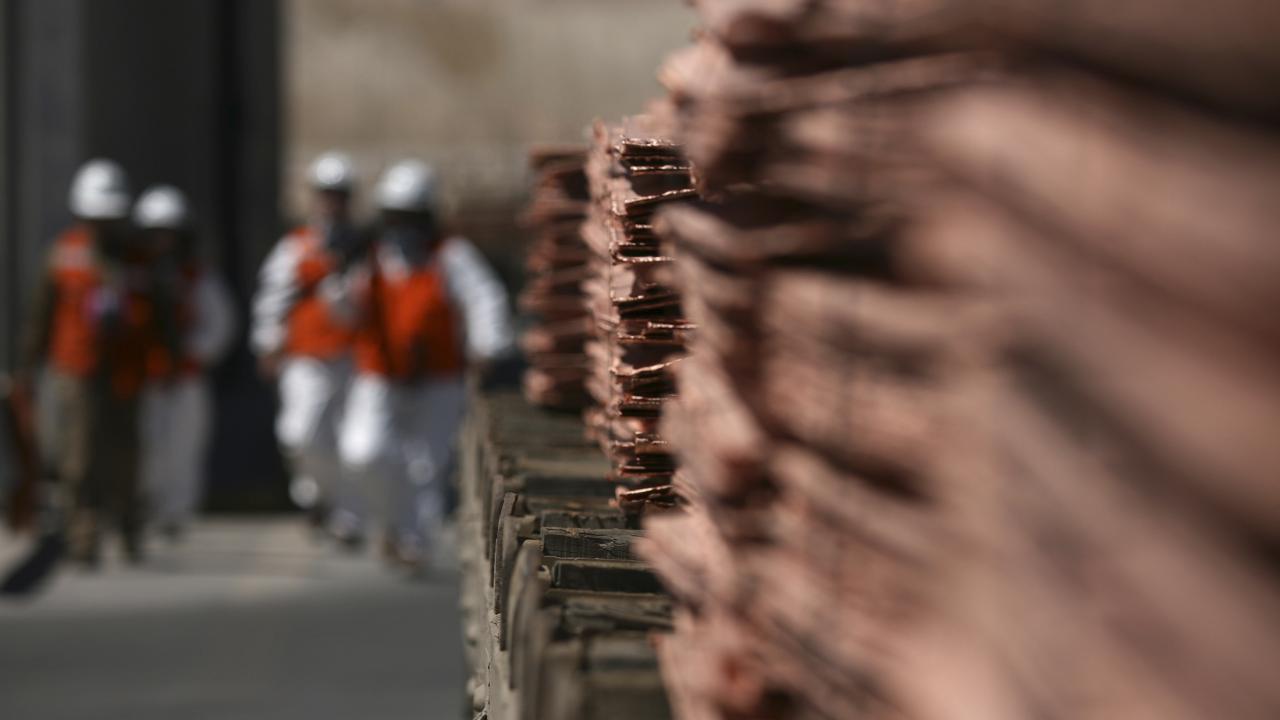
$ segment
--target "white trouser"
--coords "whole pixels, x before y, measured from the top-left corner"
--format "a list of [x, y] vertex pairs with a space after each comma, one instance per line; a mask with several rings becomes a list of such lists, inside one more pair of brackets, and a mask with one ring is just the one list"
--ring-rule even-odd
[[141, 399], [141, 467], [143, 486], [150, 500], [151, 518], [155, 523], [183, 525], [191, 520], [202, 497], [204, 482], [204, 468], [211, 427], [211, 397], [207, 382], [200, 376], [182, 377], [169, 385], [153, 384], [146, 388]]
[[350, 361], [345, 358], [330, 360], [296, 356], [287, 358], [282, 365], [279, 382], [280, 408], [276, 424], [277, 438], [290, 461], [295, 482], [310, 480], [316, 483], [320, 500], [330, 505], [334, 524], [345, 530], [359, 530], [358, 522], [363, 513], [359, 495], [344, 479], [337, 449], [337, 430], [350, 377]]
[[377, 498], [376, 507], [385, 519], [388, 531], [396, 541], [422, 544], [444, 516], [446, 475], [451, 462], [454, 442], [464, 410], [465, 388], [462, 377], [425, 380], [411, 385], [391, 383], [380, 377], [361, 374], [353, 381], [341, 429], [340, 450], [349, 475], [358, 479]]

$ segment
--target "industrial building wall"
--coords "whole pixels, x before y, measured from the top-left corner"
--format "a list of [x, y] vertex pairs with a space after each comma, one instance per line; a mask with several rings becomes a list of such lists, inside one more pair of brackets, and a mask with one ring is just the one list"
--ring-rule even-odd
[[[223, 262], [233, 283], [247, 293], [254, 268], [279, 229], [275, 217], [277, 92], [275, 52], [278, 27], [273, 2], [219, 2], [211, 0], [175, 3], [168, 0], [114, 0], [84, 3], [85, 23], [94, 30], [85, 34], [85, 77], [84, 147], [87, 154], [114, 157], [126, 163], [138, 190], [155, 182], [170, 182], [184, 189], [191, 198], [199, 226], [213, 256]], [[256, 219], [256, 227], [242, 224], [246, 215]]]
[[681, 3], [632, 0], [286, 0], [285, 60], [287, 145], [284, 157], [287, 212], [301, 212], [300, 181], [308, 160], [326, 147], [342, 147], [353, 154], [361, 170], [370, 176], [398, 156], [412, 154], [433, 162], [441, 171], [446, 197], [456, 220], [492, 255], [502, 256], [513, 231], [510, 221], [525, 193], [527, 148], [534, 142], [583, 141], [583, 129], [596, 117], [611, 117], [640, 111], [648, 99], [662, 94], [654, 73], [666, 53], [687, 43], [693, 16]]

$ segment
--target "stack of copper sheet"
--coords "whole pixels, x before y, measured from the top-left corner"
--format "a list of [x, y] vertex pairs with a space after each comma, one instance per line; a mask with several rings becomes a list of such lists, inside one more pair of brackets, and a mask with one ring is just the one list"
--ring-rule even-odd
[[[916, 268], [992, 299], [1005, 317], [1005, 338], [988, 347], [991, 361], [953, 396], [956, 431], [943, 438], [936, 480], [951, 529], [964, 544], [953, 545], [939, 626], [956, 640], [946, 654], [934, 650], [926, 661], [970, 668], [973, 653], [996, 675], [983, 685], [990, 716], [1040, 713], [1043, 708], [1086, 717], [1272, 717], [1280, 715], [1280, 692], [1271, 669], [1280, 663], [1280, 583], [1273, 560], [1280, 534], [1280, 369], [1275, 316], [1280, 265], [1280, 138], [1237, 111], [1207, 111], [1197, 98], [1135, 87], [1104, 74], [1044, 66], [1019, 71], [1000, 83], [969, 88], [921, 109], [920, 142], [954, 181], [921, 210], [910, 242]], [[920, 672], [913, 682], [942, 691], [925, 680], [942, 674]], [[1133, 42], [1152, 29], [1139, 25]]]
[[589, 368], [584, 346], [593, 326], [581, 287], [587, 276], [589, 253], [579, 232], [589, 201], [584, 170], [585, 148], [548, 146], [534, 149], [529, 155], [535, 178], [532, 199], [524, 215], [524, 223], [534, 238], [526, 257], [528, 281], [519, 301], [522, 310], [538, 320], [521, 338], [521, 345], [530, 365], [524, 376], [525, 397], [532, 403], [546, 407], [575, 410], [585, 407], [589, 399], [584, 385]]
[[1272, 311], [1280, 297], [1280, 134], [1272, 129], [1280, 114], [1280, 10], [1241, 0], [1219, 6], [1140, 0], [1125, 4], [1036, 0], [694, 0], [704, 26], [694, 46], [672, 58], [662, 73], [702, 201], [661, 211], [654, 224], [696, 334], [676, 373], [677, 395], [660, 426], [681, 463], [673, 484], [682, 509], [650, 518], [641, 550], [680, 601], [674, 634], [659, 643], [665, 673], [681, 718], [1280, 717], [1280, 581], [1274, 562], [1280, 543], [1280, 325]]
[[633, 117], [616, 127], [597, 122], [586, 165], [592, 203], [581, 233], [591, 253], [585, 287], [595, 331], [586, 348], [593, 370], [586, 384], [595, 404], [585, 413], [589, 429], [612, 460], [621, 503], [628, 509], [673, 504], [671, 486], [674, 461], [658, 427], [664, 401], [674, 393], [673, 370], [681, 360], [690, 326], [684, 317], [679, 295], [669, 281], [669, 258], [662, 253], [651, 222], [657, 209], [694, 197], [688, 164], [679, 148], [665, 137], [658, 120], [649, 115]]

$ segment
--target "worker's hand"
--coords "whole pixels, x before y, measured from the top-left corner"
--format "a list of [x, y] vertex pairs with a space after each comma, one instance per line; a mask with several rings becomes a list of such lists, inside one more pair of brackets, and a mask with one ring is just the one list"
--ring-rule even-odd
[[264, 379], [271, 381], [275, 381], [278, 377], [283, 359], [283, 354], [279, 352], [263, 354], [258, 356], [258, 366], [259, 372]]

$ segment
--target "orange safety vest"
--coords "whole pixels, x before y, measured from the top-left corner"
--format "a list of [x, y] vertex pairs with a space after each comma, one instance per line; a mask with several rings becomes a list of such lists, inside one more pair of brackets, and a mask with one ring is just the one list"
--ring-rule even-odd
[[354, 363], [359, 371], [402, 381], [456, 375], [462, 371], [465, 363], [459, 334], [457, 313], [448, 295], [445, 279], [438, 260], [425, 266], [414, 268], [403, 278], [392, 278], [379, 271], [375, 260], [371, 273], [365, 318], [357, 332]]
[[339, 356], [349, 349], [353, 340], [353, 332], [333, 316], [329, 308], [316, 292], [321, 281], [336, 269], [336, 260], [325, 246], [322, 238], [309, 227], [300, 227], [288, 235], [286, 241], [300, 244], [301, 256], [297, 270], [299, 296], [289, 313], [287, 321], [287, 336], [284, 349], [287, 354], [329, 359]]
[[[153, 344], [154, 332], [153, 309], [144, 291], [134, 285], [128, 285], [115, 297], [106, 286], [90, 230], [86, 226], [78, 225], [66, 231], [55, 241], [50, 271], [55, 293], [51, 319], [49, 354], [51, 366], [61, 372], [78, 377], [89, 377], [98, 372], [105, 362], [112, 388], [119, 397], [133, 397], [140, 389], [147, 373], [148, 350]], [[101, 323], [109, 302], [116, 305], [119, 323], [107, 333]]]

